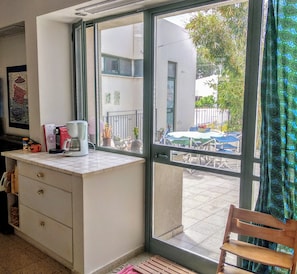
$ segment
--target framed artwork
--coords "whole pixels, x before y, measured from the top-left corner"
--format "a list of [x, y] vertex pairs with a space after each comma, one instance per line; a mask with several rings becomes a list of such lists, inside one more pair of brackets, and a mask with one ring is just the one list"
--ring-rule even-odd
[[28, 101], [27, 78], [26, 64], [21, 66], [7, 67], [7, 78], [8, 100], [9, 124], [10, 127], [13, 127], [25, 129], [29, 129], [29, 120]]

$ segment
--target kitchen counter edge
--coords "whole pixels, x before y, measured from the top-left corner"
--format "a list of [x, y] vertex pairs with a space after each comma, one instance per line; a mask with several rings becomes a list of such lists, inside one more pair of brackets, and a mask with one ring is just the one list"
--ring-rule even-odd
[[2, 156], [18, 161], [22, 161], [31, 164], [62, 172], [66, 174], [77, 176], [85, 176], [105, 172], [109, 172], [113, 169], [120, 168], [129, 165], [133, 165], [142, 163], [146, 162], [144, 158], [120, 154], [109, 152], [98, 151], [92, 152], [87, 155], [83, 156], [75, 157], [64, 156], [63, 154], [50, 154], [46, 152], [33, 153], [31, 152], [20, 150], [15, 150], [11, 151], [7, 151], [1, 152]]

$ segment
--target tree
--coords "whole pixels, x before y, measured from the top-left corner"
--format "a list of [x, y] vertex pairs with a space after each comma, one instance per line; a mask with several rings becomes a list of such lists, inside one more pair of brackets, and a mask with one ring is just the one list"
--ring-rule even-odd
[[230, 113], [229, 130], [241, 130], [243, 102], [245, 61], [247, 25], [248, 3], [243, 2], [226, 6], [220, 6], [216, 8], [211, 8], [207, 10], [200, 11], [194, 16], [190, 20], [186, 27], [189, 32], [191, 38], [197, 49], [197, 55], [200, 56], [197, 60], [206, 60], [215, 67], [220, 68], [216, 71], [219, 76], [219, 82], [217, 86], [218, 92], [217, 104], [220, 109], [228, 109]]
[[200, 99], [195, 102], [195, 106], [196, 108], [200, 107], [200, 108], [204, 107], [208, 108], [210, 107], [214, 107], [215, 103], [215, 99], [214, 96], [210, 95], [209, 96], [205, 96], [200, 98]]
[[212, 63], [208, 60], [204, 58], [205, 57], [200, 54], [197, 54], [196, 69], [196, 79], [202, 78], [214, 75], [214, 74], [218, 74], [218, 67], [214, 64]]

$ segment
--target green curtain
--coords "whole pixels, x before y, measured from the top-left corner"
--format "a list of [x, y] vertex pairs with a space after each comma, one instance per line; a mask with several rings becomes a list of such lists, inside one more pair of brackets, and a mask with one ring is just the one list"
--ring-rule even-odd
[[[259, 196], [257, 201], [255, 210], [271, 214], [284, 222], [288, 219], [297, 219], [297, 206], [296, 202], [297, 164], [296, 158], [297, 154], [297, 48], [297, 0], [268, 0], [268, 9], [262, 71], [261, 88], [262, 125], [261, 132], [261, 163]], [[250, 269], [257, 273], [288, 273], [286, 271], [261, 265], [251, 264]], [[285, 247], [274, 245], [267, 243], [257, 243], [269, 246], [273, 249], [286, 249]]]

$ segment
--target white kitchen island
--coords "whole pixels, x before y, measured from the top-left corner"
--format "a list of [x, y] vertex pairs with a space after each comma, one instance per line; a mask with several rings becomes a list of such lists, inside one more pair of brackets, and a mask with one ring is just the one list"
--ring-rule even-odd
[[144, 159], [135, 157], [105, 152], [95, 151], [81, 157], [66, 157], [62, 155], [44, 153], [34, 153], [18, 150], [14, 151], [1, 152], [6, 158], [6, 167], [8, 171], [16, 169], [16, 175], [18, 179], [18, 188], [17, 193], [8, 194], [9, 212], [12, 207], [17, 207], [19, 214], [19, 224], [14, 224], [16, 234], [33, 244], [69, 268], [76, 273], [103, 273], [111, 264], [138, 253], [144, 248]]

